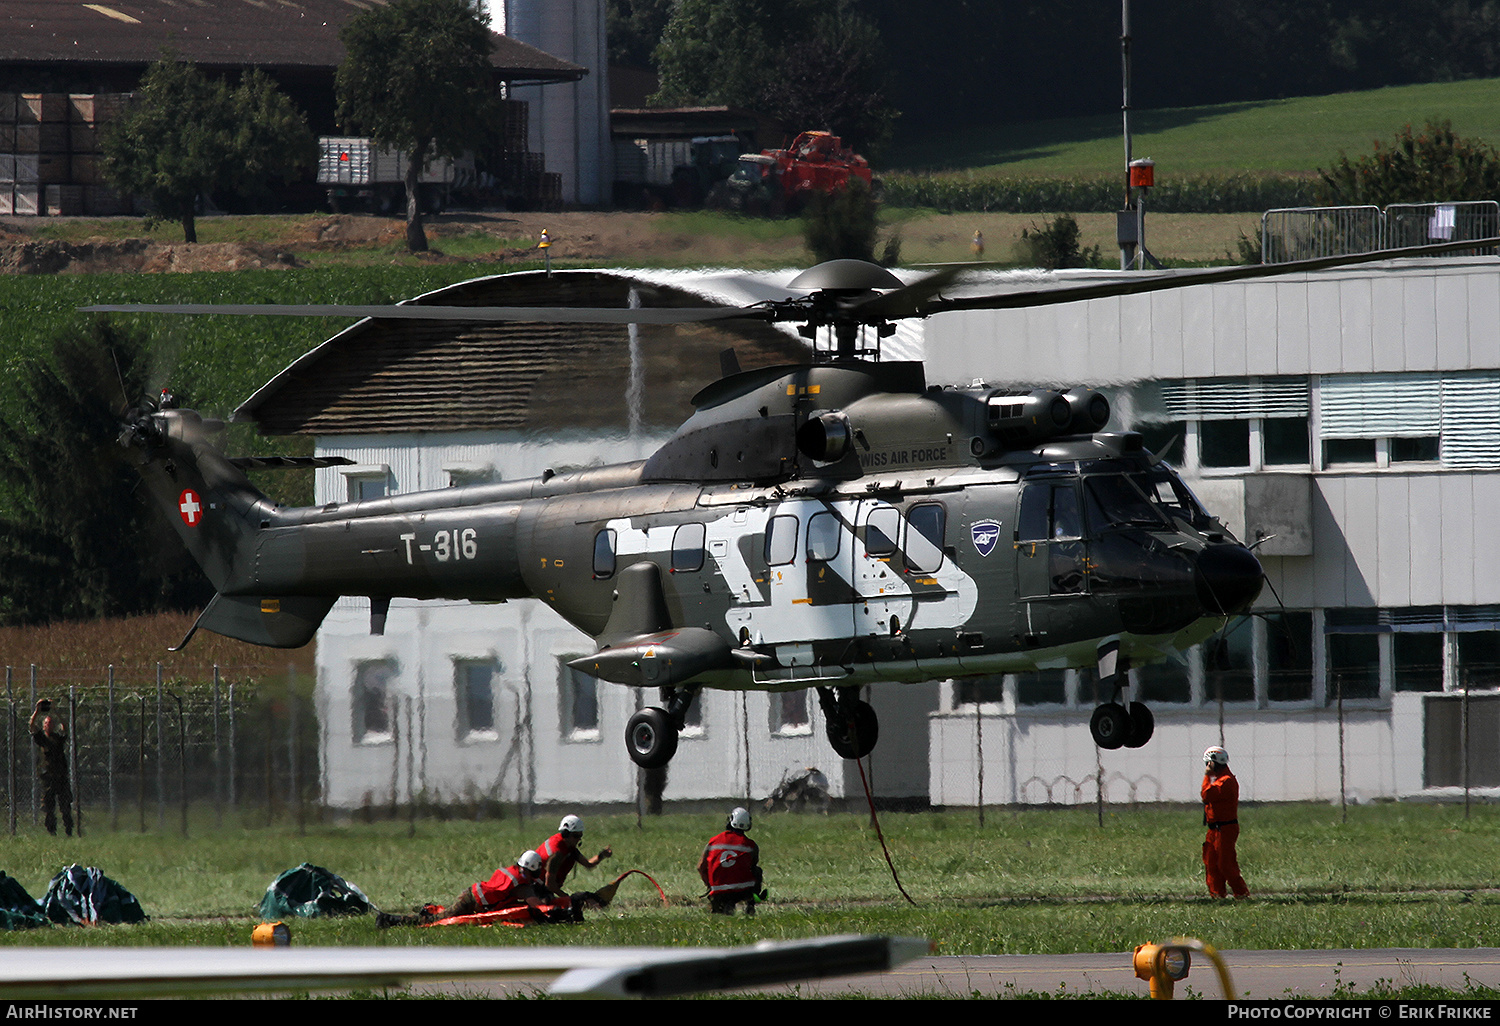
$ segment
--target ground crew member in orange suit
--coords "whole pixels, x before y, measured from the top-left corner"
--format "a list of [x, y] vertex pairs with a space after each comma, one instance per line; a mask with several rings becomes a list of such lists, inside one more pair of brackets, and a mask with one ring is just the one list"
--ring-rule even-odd
[[1223, 747], [1213, 746], [1204, 751], [1205, 775], [1200, 792], [1204, 805], [1204, 819], [1207, 830], [1203, 848], [1203, 859], [1208, 890], [1214, 897], [1226, 897], [1226, 884], [1236, 898], [1248, 897], [1249, 893], [1237, 863], [1236, 844], [1239, 833], [1238, 816], [1238, 783], [1228, 766], [1228, 753]]
[[542, 861], [534, 850], [522, 854], [513, 866], [500, 868], [487, 880], [476, 882], [446, 909], [435, 905], [420, 907], [414, 916], [379, 912], [376, 921], [377, 928], [408, 925], [426, 925], [442, 918], [491, 912], [523, 905], [531, 906], [533, 918], [542, 921], [539, 906], [558, 902], [567, 903], [567, 899], [553, 894], [542, 881]]
[[581, 864], [591, 869], [596, 867], [605, 859], [612, 857], [612, 848], [605, 846], [592, 858], [582, 856], [579, 846], [584, 832], [583, 820], [575, 815], [568, 815], [563, 818], [559, 825], [558, 831], [535, 849], [544, 866], [543, 877], [546, 887], [555, 892], [564, 893], [566, 880], [575, 864]]
[[764, 898], [761, 869], [758, 864], [758, 846], [744, 834], [751, 828], [751, 815], [745, 808], [735, 808], [729, 816], [725, 830], [711, 839], [705, 848], [698, 867], [700, 876], [707, 887], [713, 913], [733, 915], [736, 903], [744, 902], [746, 915], [754, 916], [756, 897]]

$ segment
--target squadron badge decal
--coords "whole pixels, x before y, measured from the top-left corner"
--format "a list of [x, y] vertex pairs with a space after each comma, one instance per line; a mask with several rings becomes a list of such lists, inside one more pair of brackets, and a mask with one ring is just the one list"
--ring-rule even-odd
[[983, 520], [972, 523], [970, 531], [972, 541], [977, 552], [982, 556], [989, 556], [995, 548], [1000, 535], [1000, 522], [995, 520]]

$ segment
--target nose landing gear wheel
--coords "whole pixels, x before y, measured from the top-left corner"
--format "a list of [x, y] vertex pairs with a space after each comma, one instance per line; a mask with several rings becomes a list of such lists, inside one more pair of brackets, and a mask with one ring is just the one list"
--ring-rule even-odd
[[1117, 749], [1126, 744], [1131, 732], [1131, 721], [1124, 706], [1113, 702], [1097, 706], [1091, 719], [1090, 728], [1095, 743], [1102, 749], [1110, 750]]
[[678, 731], [663, 710], [653, 707], [647, 707], [634, 714], [627, 724], [626, 736], [627, 750], [633, 762], [645, 769], [655, 769], [666, 765], [675, 753], [678, 742]]

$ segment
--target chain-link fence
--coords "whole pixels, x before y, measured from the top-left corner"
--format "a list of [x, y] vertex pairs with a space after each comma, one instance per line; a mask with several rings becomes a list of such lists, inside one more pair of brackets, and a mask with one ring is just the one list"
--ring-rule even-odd
[[241, 676], [228, 668], [214, 667], [204, 680], [169, 676], [160, 664], [153, 667], [110, 667], [82, 670], [34, 666], [6, 668], [3, 697], [3, 771], [0, 786], [7, 832], [42, 824], [43, 779], [28, 723], [38, 699], [51, 699], [51, 714], [64, 720], [75, 820], [79, 830], [189, 831], [190, 818], [210, 817], [212, 825], [307, 817], [319, 809], [318, 723], [311, 697], [311, 680], [290, 672], [279, 678]]

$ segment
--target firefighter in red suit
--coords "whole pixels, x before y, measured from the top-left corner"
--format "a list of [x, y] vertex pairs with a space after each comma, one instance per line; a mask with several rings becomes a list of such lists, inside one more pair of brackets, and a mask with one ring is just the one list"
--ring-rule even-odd
[[755, 899], [764, 897], [762, 873], [758, 863], [758, 846], [744, 834], [751, 828], [751, 815], [745, 808], [735, 808], [729, 816], [725, 830], [711, 839], [705, 848], [698, 867], [699, 874], [707, 888], [712, 913], [733, 915], [736, 904], [744, 902], [746, 915], [755, 915]]
[[1228, 754], [1224, 748], [1215, 746], [1204, 751], [1205, 775], [1200, 792], [1204, 805], [1204, 819], [1207, 830], [1203, 848], [1203, 859], [1208, 890], [1214, 897], [1226, 897], [1226, 888], [1237, 898], [1249, 897], [1249, 893], [1237, 863], [1236, 846], [1239, 833], [1238, 816], [1238, 783], [1228, 766]]
[[605, 859], [612, 857], [612, 849], [606, 845], [593, 859], [583, 856], [579, 848], [584, 832], [583, 821], [577, 815], [568, 815], [563, 818], [559, 825], [558, 831], [535, 849], [543, 864], [543, 878], [546, 885], [552, 892], [565, 893], [566, 880], [575, 865], [580, 864], [592, 869], [596, 867]]

